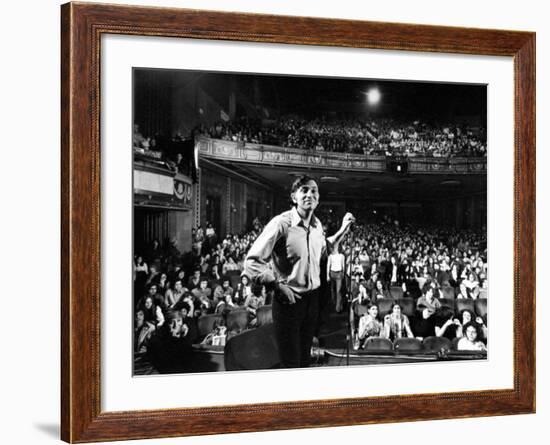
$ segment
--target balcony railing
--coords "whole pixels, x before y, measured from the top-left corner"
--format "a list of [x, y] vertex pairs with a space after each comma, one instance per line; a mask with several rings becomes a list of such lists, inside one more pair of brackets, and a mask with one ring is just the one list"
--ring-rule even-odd
[[[378, 155], [366, 155], [317, 151], [241, 142], [236, 142], [202, 137], [197, 139], [198, 149], [201, 156], [215, 159], [247, 163], [258, 163], [285, 166], [349, 170], [355, 171], [386, 172], [387, 157]], [[428, 174], [486, 174], [486, 158], [462, 158], [410, 157], [403, 160], [408, 163], [408, 172], [413, 174], [417, 173]]]

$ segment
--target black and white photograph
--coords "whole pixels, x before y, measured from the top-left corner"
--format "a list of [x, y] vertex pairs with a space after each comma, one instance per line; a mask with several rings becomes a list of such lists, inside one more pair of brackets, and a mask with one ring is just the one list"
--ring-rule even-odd
[[133, 170], [133, 372], [135, 376], [251, 370], [359, 366], [487, 360], [489, 347], [487, 224], [487, 84], [429, 82], [416, 80], [322, 77], [141, 68], [135, 67], [132, 74], [133, 108], [132, 136]]

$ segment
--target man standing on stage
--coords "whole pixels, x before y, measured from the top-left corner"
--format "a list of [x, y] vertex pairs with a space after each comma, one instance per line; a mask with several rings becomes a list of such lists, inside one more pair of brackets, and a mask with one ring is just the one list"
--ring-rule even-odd
[[293, 208], [273, 218], [266, 226], [249, 251], [245, 261], [243, 273], [247, 275], [256, 283], [266, 285], [266, 289], [273, 289], [275, 294], [272, 307], [275, 337], [279, 349], [282, 367], [309, 367], [310, 351], [319, 309], [320, 263], [322, 255], [326, 255], [327, 248], [331, 251], [333, 246], [337, 246], [355, 220], [352, 214], [348, 213], [344, 216], [341, 227], [335, 235], [325, 238], [321, 222], [313, 213], [319, 203], [319, 192], [317, 182], [309, 176], [304, 175], [296, 179], [292, 185], [291, 194]]

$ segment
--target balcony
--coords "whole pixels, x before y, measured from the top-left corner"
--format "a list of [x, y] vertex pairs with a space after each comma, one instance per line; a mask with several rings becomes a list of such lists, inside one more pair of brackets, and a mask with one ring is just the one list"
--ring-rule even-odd
[[[330, 169], [367, 172], [387, 172], [387, 157], [378, 155], [368, 155], [315, 151], [249, 143], [228, 141], [201, 137], [196, 142], [200, 155], [207, 158], [244, 163], [276, 165], [281, 166]], [[408, 173], [413, 174], [486, 174], [486, 158], [459, 158], [411, 157], [403, 160], [408, 164]]]

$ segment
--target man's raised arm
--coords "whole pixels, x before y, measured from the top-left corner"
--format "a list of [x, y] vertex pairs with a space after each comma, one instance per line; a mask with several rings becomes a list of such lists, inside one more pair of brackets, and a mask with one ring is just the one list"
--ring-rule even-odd
[[342, 224], [339, 230], [335, 234], [331, 236], [326, 238], [327, 244], [327, 251], [328, 253], [332, 252], [332, 247], [337, 246], [348, 231], [353, 223], [355, 222], [355, 217], [349, 212], [345, 214], [345, 215], [342, 221]]

